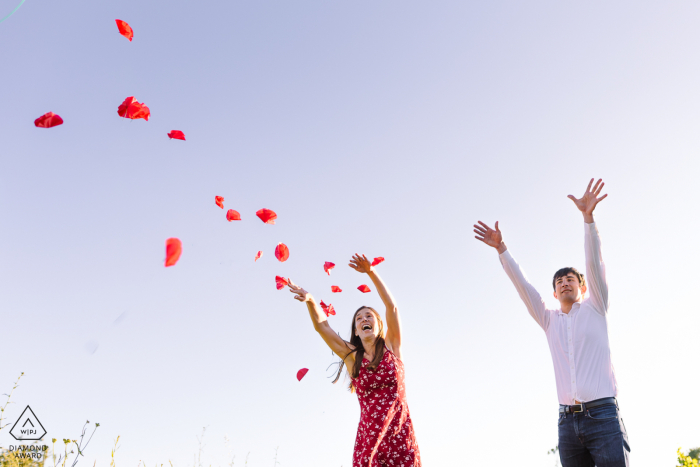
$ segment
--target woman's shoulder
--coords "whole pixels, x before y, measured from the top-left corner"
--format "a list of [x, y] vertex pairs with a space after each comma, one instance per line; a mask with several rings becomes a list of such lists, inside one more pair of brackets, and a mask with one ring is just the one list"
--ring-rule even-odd
[[401, 359], [392, 349], [389, 344], [385, 344], [385, 354], [389, 354], [392, 359], [398, 362], [402, 365], [403, 365], [403, 361]]

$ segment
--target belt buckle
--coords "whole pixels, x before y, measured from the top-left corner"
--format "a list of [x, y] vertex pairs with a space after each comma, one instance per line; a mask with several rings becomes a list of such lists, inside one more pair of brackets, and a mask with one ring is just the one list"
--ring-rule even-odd
[[[584, 411], [583, 406], [583, 404], [575, 404], [569, 407], [573, 408], [572, 409], [571, 410], [572, 413], [581, 413]], [[579, 407], [580, 409], [581, 410], [577, 410], [573, 409], [575, 407]]]

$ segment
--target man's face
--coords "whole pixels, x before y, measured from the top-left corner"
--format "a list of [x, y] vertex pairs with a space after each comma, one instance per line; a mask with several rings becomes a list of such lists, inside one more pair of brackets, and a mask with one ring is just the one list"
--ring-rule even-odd
[[572, 273], [568, 273], [567, 275], [556, 279], [554, 297], [558, 299], [562, 303], [573, 303], [581, 300], [586, 290], [585, 286], [581, 287], [578, 277]]

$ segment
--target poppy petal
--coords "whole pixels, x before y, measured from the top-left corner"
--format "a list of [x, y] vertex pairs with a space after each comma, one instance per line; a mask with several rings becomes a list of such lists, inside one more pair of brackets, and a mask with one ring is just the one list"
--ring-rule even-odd
[[133, 30], [127, 22], [118, 19], [116, 20], [115, 20], [119, 30], [120, 34], [127, 38], [131, 42], [133, 38]]
[[334, 308], [332, 304], [330, 304], [326, 305], [322, 299], [319, 304], [328, 318], [331, 315], [336, 315], [335, 309]]
[[262, 251], [258, 251], [255, 257], [255, 262], [262, 257], [263, 253]]
[[181, 241], [177, 238], [168, 238], [166, 241], [166, 254], [165, 267], [167, 267], [175, 265], [179, 259], [181, 255], [182, 250], [182, 246]]
[[278, 290], [280, 290], [285, 287], [284, 286], [288, 285], [288, 280], [283, 277], [279, 276], [276, 276], [275, 278], [277, 291]]
[[375, 266], [385, 261], [385, 258], [381, 257], [376, 257], [371, 264], [371, 266]]
[[172, 131], [168, 133], [169, 138], [172, 139], [177, 139], [185, 141], [185, 136], [183, 132], [178, 130], [172, 130]]
[[264, 208], [257, 211], [256, 214], [264, 223], [269, 224], [275, 224], [275, 219], [277, 219], [277, 215], [274, 211], [267, 209]]
[[216, 205], [220, 207], [222, 209], [224, 209], [224, 204], [223, 206], [224, 200], [224, 198], [220, 196], [215, 196], [215, 201]]
[[300, 380], [307, 374], [309, 370], [306, 368], [301, 368], [297, 373], [297, 377], [298, 381], [302, 381]]
[[136, 100], [135, 97], [131, 96], [132, 97], [127, 97], [124, 101], [118, 108], [118, 115], [126, 118], [126, 113], [129, 106], [133, 104]]
[[325, 272], [329, 275], [331, 274], [330, 271], [332, 269], [335, 267], [335, 264], [331, 262], [325, 262], [323, 267]]
[[333, 285], [331, 288], [333, 293], [337, 293], [342, 292], [342, 289], [340, 287]]
[[228, 209], [226, 217], [229, 222], [234, 220], [239, 221], [241, 220], [240, 214], [236, 211], [232, 209]]
[[142, 118], [148, 121], [150, 114], [150, 109], [144, 104], [137, 101], [135, 97], [131, 96], [126, 98], [122, 104], [118, 108], [118, 115], [125, 118], [134, 119]]
[[64, 123], [62, 118], [58, 115], [52, 112], [48, 112], [34, 121], [35, 126], [41, 128], [50, 128]]
[[366, 285], [364, 284], [360, 286], [359, 285], [358, 290], [359, 290], [364, 293], [366, 293], [371, 292], [370, 288]]
[[289, 251], [288, 247], [284, 244], [283, 243], [279, 243], [275, 249], [275, 257], [281, 262], [282, 262], [286, 261], [289, 257]]

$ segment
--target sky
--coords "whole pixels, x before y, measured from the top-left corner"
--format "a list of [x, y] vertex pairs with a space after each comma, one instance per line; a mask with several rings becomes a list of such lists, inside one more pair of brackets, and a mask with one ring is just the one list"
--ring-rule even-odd
[[[274, 286], [274, 275], [289, 277], [337, 310], [329, 324], [348, 339], [353, 312], [362, 304], [382, 308], [378, 295], [355, 289], [370, 280], [346, 266], [353, 252], [387, 258], [377, 269], [395, 297], [401, 314], [408, 401], [424, 465], [491, 465], [495, 459], [525, 467], [553, 466], [558, 404], [552, 363], [544, 333], [527, 312], [491, 249], [474, 239], [473, 223], [498, 221], [509, 249], [551, 307], [551, 276], [562, 266], [584, 267], [582, 216], [566, 195], [581, 196], [590, 178], [603, 178], [608, 196], [595, 210], [610, 287], [609, 335], [620, 392], [618, 398], [636, 466], [674, 465], [676, 449], [700, 446], [700, 429], [694, 409], [700, 383], [700, 318], [695, 275], [700, 248], [692, 237], [700, 228], [697, 205], [700, 140], [699, 4], [695, 2], [415, 1], [347, 2], [278, 0], [210, 2], [28, 0], [0, 26], [0, 334], [2, 341], [0, 393], [9, 392], [20, 373], [25, 372], [4, 414], [12, 423], [29, 404], [51, 437], [77, 439], [86, 420], [100, 424], [80, 464], [106, 465], [118, 435], [117, 464], [230, 465], [266, 466], [305, 467], [350, 467], [360, 405], [345, 383], [331, 384], [333, 356], [312, 327], [305, 306]], [[131, 95], [151, 108], [150, 121], [120, 119], [116, 107]], [[175, 267], [164, 268], [165, 239], [181, 238], [183, 255]], [[51, 110], [66, 122], [52, 129], [34, 128], [33, 120]], [[228, 222], [213, 200], [217, 195], [241, 214], [242, 222]], [[279, 215], [276, 225], [262, 224], [254, 212], [270, 208]], [[135, 31], [132, 43], [119, 34], [114, 19], [126, 20]], [[289, 246], [290, 260], [280, 264], [272, 252], [279, 241]], [[16, 6], [16, 0], [0, 0], [0, 18]], [[168, 140], [170, 130], [183, 130], [188, 141]], [[0, 432], [0, 447], [14, 443], [6, 428]], [[322, 271], [325, 260], [338, 264], [329, 277]], [[295, 379], [299, 368], [310, 368], [304, 380]]]

